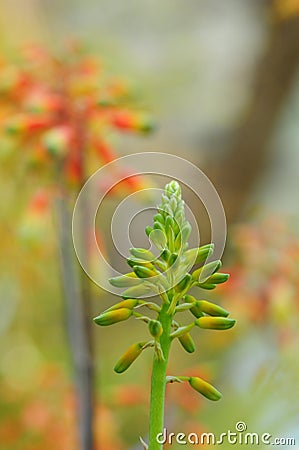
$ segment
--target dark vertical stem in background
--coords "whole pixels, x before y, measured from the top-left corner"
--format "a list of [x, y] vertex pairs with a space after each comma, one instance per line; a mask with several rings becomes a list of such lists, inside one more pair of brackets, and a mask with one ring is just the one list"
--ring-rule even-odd
[[[217, 161], [213, 160], [207, 170], [208, 174], [221, 194], [227, 216], [228, 222], [233, 222], [238, 219], [252, 188], [264, 169], [267, 165], [270, 148], [269, 144], [281, 113], [293, 85], [298, 72], [299, 52], [299, 15], [294, 15], [287, 19], [277, 21], [272, 27], [268, 46], [258, 68], [252, 97], [242, 123], [235, 133], [232, 145], [227, 156], [217, 166]], [[269, 2], [271, 7], [273, 2]]]
[[80, 441], [82, 450], [93, 450], [93, 434], [92, 430], [93, 414], [93, 395], [92, 370], [92, 361], [85, 318], [81, 287], [79, 280], [79, 271], [75, 263], [74, 252], [71, 234], [71, 216], [67, 202], [64, 197], [59, 197], [56, 201], [56, 213], [62, 278], [64, 294], [67, 326], [71, 353], [74, 365], [76, 388], [77, 393], [79, 429]]

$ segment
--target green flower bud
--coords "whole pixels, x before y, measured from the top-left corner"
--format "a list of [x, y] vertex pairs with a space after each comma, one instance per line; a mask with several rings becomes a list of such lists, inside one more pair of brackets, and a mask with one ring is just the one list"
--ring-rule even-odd
[[197, 303], [198, 303], [196, 299], [191, 295], [185, 295], [183, 298], [184, 302], [188, 303], [192, 303], [193, 305], [190, 309], [191, 313], [197, 318], [202, 317], [203, 315], [203, 313]]
[[122, 297], [126, 299], [142, 297], [143, 296], [148, 295], [152, 292], [151, 288], [142, 284], [140, 284], [140, 285], [129, 288], [123, 292], [122, 293]]
[[205, 262], [209, 256], [211, 256], [213, 252], [214, 248], [214, 244], [208, 244], [199, 248], [193, 248], [185, 252], [185, 258], [186, 262], [195, 265], [201, 264]]
[[140, 278], [148, 278], [156, 276], [157, 274], [155, 271], [146, 267], [136, 265], [132, 267], [136, 275]]
[[114, 310], [113, 310], [106, 312], [105, 312], [93, 319], [95, 323], [102, 326], [106, 326], [126, 320], [133, 314], [133, 310], [126, 308], [122, 308]]
[[228, 329], [233, 327], [236, 321], [232, 319], [225, 317], [211, 317], [206, 316], [198, 318], [195, 322], [195, 324], [201, 328], [205, 329], [224, 330]]
[[155, 229], [151, 231], [150, 236], [149, 236], [151, 240], [158, 249], [162, 251], [165, 249], [167, 241], [165, 233], [160, 229]]
[[153, 269], [154, 267], [152, 263], [146, 260], [141, 259], [137, 258], [127, 258], [127, 262], [132, 268], [137, 265], [143, 266], [148, 268]]
[[132, 309], [136, 306], [138, 305], [139, 301], [136, 299], [126, 299], [112, 306], [105, 311], [106, 312], [123, 308]]
[[132, 345], [128, 348], [128, 349], [122, 356], [115, 365], [114, 370], [117, 373], [122, 373], [128, 369], [141, 353], [146, 342], [140, 342]]
[[152, 227], [148, 226], [146, 226], [145, 231], [146, 235], [149, 237], [150, 234], [152, 233], [153, 229]]
[[154, 227], [153, 225], [154, 230], [157, 229], [162, 231], [163, 233], [165, 229], [164, 226], [164, 225], [159, 222], [154, 222]]
[[161, 257], [164, 261], [168, 262], [166, 261], [169, 261], [171, 254], [171, 253], [168, 249], [163, 249], [165, 250], [161, 253]]
[[156, 222], [160, 222], [163, 226], [164, 224], [164, 218], [162, 214], [160, 213], [159, 213], [155, 215], [153, 219], [155, 223]]
[[204, 283], [211, 275], [218, 271], [222, 264], [220, 260], [216, 260], [211, 262], [196, 270], [192, 273], [192, 277], [197, 281], [200, 283]]
[[198, 286], [203, 289], [208, 290], [212, 290], [216, 288], [217, 286], [216, 284], [206, 283], [198, 283]]
[[177, 291], [181, 292], [185, 290], [188, 286], [189, 285], [191, 280], [192, 280], [192, 276], [190, 274], [186, 274], [181, 281], [177, 284], [176, 289]]
[[169, 259], [169, 266], [172, 266], [175, 262], [177, 260], [178, 254], [176, 253], [172, 253]]
[[197, 302], [196, 300], [196, 305], [202, 312], [211, 315], [209, 316], [214, 316], [227, 317], [229, 314], [229, 312], [220, 306], [218, 305], [205, 300], [198, 300]]
[[189, 353], [193, 353], [195, 350], [195, 344], [189, 332], [186, 333], [179, 337], [178, 338], [183, 348]]
[[226, 282], [229, 278], [230, 276], [229, 274], [221, 273], [216, 273], [209, 277], [207, 281], [208, 283], [219, 284]]
[[163, 328], [160, 322], [152, 319], [153, 320], [150, 320], [148, 324], [149, 330], [151, 334], [154, 338], [159, 338], [162, 334], [163, 332]]
[[152, 261], [156, 259], [155, 255], [150, 251], [146, 249], [140, 248], [131, 248], [130, 251], [133, 257], [138, 258], [149, 261]]
[[127, 287], [136, 286], [140, 284], [141, 283], [140, 278], [139, 280], [134, 272], [132, 272], [116, 277], [110, 278], [109, 280], [110, 284], [116, 287]]
[[208, 399], [214, 401], [220, 400], [222, 396], [222, 395], [218, 390], [208, 383], [200, 378], [196, 377], [190, 377], [189, 382], [190, 386], [195, 390], [204, 396]]

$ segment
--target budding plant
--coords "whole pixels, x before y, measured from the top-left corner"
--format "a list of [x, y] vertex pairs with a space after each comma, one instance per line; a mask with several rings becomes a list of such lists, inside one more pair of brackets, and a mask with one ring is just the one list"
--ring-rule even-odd
[[[235, 320], [228, 318], [229, 312], [215, 304], [203, 299], [198, 299], [188, 293], [191, 288], [198, 287], [202, 289], [211, 290], [228, 280], [230, 275], [218, 272], [221, 266], [221, 260], [206, 262], [213, 255], [214, 245], [210, 244], [196, 248], [188, 249], [188, 239], [192, 230], [184, 211], [184, 202], [181, 197], [181, 188], [177, 182], [171, 181], [166, 187], [152, 227], [146, 227], [146, 234], [159, 252], [159, 256], [155, 256], [151, 251], [141, 248], [130, 248], [131, 257], [126, 260], [132, 270], [127, 274], [109, 279], [113, 286], [126, 289], [122, 293], [123, 300], [105, 311], [94, 319], [95, 323], [102, 326], [111, 325], [133, 317], [146, 323], [150, 335], [150, 339], [132, 344], [115, 365], [114, 370], [118, 373], [125, 372], [145, 349], [151, 348], [154, 353], [152, 372], [149, 433], [149, 446], [141, 439], [144, 449], [157, 450], [163, 448], [157, 440], [157, 435], [162, 432], [164, 424], [164, 404], [166, 384], [175, 382], [182, 383], [186, 382], [195, 390], [210, 400], [215, 401], [221, 399], [221, 393], [206, 381], [198, 377], [176, 376], [167, 376], [167, 368], [170, 349], [172, 342], [177, 339], [185, 350], [189, 353], [195, 352], [195, 344], [189, 332], [194, 328], [217, 330], [226, 330], [234, 326]], [[190, 323], [182, 325], [178, 316], [184, 311], [189, 311], [193, 317]], [[152, 318], [140, 312], [143, 308], [153, 311], [156, 317]], [[159, 299], [157, 302], [147, 301], [149, 295]]]

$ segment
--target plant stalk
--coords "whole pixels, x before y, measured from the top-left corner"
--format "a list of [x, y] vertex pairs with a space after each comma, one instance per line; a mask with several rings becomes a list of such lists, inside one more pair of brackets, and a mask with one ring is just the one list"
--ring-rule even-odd
[[163, 445], [157, 442], [157, 435], [163, 431], [164, 423], [164, 406], [166, 382], [166, 372], [168, 363], [168, 359], [171, 342], [170, 333], [173, 316], [168, 314], [167, 315], [168, 306], [167, 304], [163, 304], [158, 320], [161, 322], [163, 328], [163, 332], [160, 338], [160, 343], [164, 356], [164, 360], [158, 360], [155, 354], [154, 359], [152, 373], [151, 389], [150, 410], [149, 441], [149, 450], [161, 450]]

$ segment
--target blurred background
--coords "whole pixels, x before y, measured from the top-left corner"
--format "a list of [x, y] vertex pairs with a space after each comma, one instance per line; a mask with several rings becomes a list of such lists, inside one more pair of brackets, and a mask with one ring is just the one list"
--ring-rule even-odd
[[[299, 365], [297, 356], [299, 341], [298, 299], [299, 237], [298, 233], [299, 157], [299, 0], [216, 0], [145, 2], [130, 0], [122, 3], [103, 0], [2, 0], [0, 6], [0, 113], [1, 127], [0, 150], [1, 167], [0, 378], [0, 450], [91, 450], [91, 445], [78, 423], [80, 413], [88, 424], [92, 405], [82, 407], [82, 402], [94, 399], [94, 449], [105, 450], [137, 449], [139, 436], [147, 437], [151, 355], [145, 354], [122, 377], [113, 372], [114, 363], [129, 345], [144, 335], [144, 327], [136, 320], [109, 329], [98, 329], [90, 319], [117, 299], [94, 285], [81, 270], [70, 248], [70, 212], [85, 177], [115, 156], [146, 151], [166, 152], [188, 159], [206, 173], [217, 189], [224, 205], [228, 224], [228, 238], [223, 260], [225, 272], [231, 272], [231, 281], [206, 297], [226, 307], [239, 322], [236, 327], [220, 336], [203, 332], [194, 336], [199, 349], [191, 357], [174, 345], [169, 372], [182, 375], [198, 375], [213, 382], [224, 394], [222, 401], [211, 405], [184, 386], [174, 385], [167, 390], [166, 424], [171, 431], [220, 433], [235, 429], [236, 421], [246, 421], [248, 431], [295, 438], [299, 446]], [[59, 153], [73, 138], [73, 130], [62, 128], [49, 116], [57, 107], [56, 97], [40, 109], [28, 101], [27, 93], [33, 89], [40, 94], [43, 83], [61, 96], [67, 91], [69, 103], [87, 109], [91, 148], [98, 145], [100, 158], [88, 154], [88, 167], [83, 175], [78, 172], [77, 159], [69, 160], [67, 176], [61, 171]], [[121, 186], [108, 202], [107, 211], [111, 213], [120, 200], [138, 187], [155, 185], [162, 186], [165, 180], [146, 178]], [[207, 217], [186, 189], [186, 201], [197, 218], [205, 243], [209, 240]], [[99, 224], [99, 239], [109, 260], [114, 257], [107, 237], [109, 226]], [[91, 108], [98, 89], [101, 109], [99, 115]], [[57, 134], [40, 135], [51, 123]], [[109, 147], [95, 140], [97, 133], [104, 135]], [[81, 335], [82, 322], [88, 330], [88, 336]], [[96, 387], [94, 395], [89, 391], [92, 378]], [[111, 101], [117, 103], [119, 110], [111, 112]], [[78, 277], [81, 284], [81, 298], [76, 285]], [[53, 159], [44, 156], [45, 148]], [[53, 61], [49, 54], [60, 55]]]

